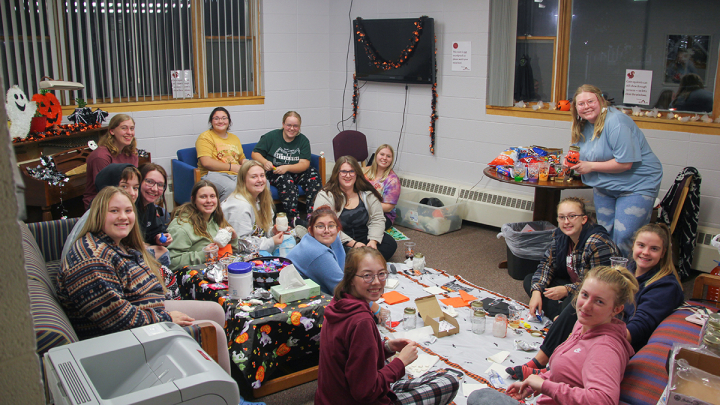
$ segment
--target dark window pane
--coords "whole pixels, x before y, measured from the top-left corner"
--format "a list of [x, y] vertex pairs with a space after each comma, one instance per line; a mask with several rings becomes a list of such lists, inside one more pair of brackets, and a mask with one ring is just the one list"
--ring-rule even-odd
[[519, 0], [518, 9], [517, 36], [557, 36], [558, 7], [558, 0], [545, 0], [541, 2], [537, 2], [534, 0]]

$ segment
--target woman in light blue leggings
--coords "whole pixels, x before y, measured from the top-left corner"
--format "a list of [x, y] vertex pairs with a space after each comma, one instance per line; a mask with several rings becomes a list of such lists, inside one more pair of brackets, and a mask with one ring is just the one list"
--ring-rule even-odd
[[572, 130], [572, 143], [580, 148], [580, 161], [570, 167], [582, 176], [582, 182], [594, 188], [594, 204], [596, 209], [598, 223], [606, 228], [624, 256], [628, 256], [631, 249], [631, 240], [635, 231], [649, 222], [654, 201], [658, 194], [663, 173], [662, 165], [651, 149], [643, 134], [631, 118], [608, 104], [600, 89], [594, 86], [585, 84], [576, 90], [571, 106], [571, 113], [573, 117]]

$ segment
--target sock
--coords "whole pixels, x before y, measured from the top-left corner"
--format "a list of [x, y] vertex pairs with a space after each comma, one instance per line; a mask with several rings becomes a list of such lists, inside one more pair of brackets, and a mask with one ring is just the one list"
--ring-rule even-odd
[[532, 358], [531, 361], [530, 361], [523, 365], [527, 367], [529, 368], [540, 369], [542, 369], [546, 367], [542, 365], [534, 358]]
[[534, 374], [538, 374], [542, 373], [545, 369], [541, 369], [531, 368], [524, 365], [522, 366], [509, 367], [505, 370], [513, 379], [523, 381], [529, 376]]

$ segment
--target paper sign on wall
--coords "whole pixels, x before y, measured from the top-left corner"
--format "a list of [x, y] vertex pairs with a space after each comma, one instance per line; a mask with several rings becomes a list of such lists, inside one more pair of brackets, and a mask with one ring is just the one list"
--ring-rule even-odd
[[649, 70], [645, 70], [627, 69], [625, 77], [624, 95], [623, 104], [633, 104], [650, 105], [652, 78], [653, 71]]
[[452, 71], [471, 71], [471, 41], [461, 41], [459, 42], [454, 42], [452, 46]]
[[193, 98], [192, 70], [170, 70], [171, 77], [171, 81], [173, 96], [173, 98]]

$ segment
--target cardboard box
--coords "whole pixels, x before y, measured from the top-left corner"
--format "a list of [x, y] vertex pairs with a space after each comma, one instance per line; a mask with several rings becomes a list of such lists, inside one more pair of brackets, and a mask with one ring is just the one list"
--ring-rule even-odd
[[[428, 296], [415, 299], [415, 303], [419, 314], [424, 322], [425, 326], [431, 326], [435, 336], [439, 338], [452, 335], [459, 333], [459, 325], [456, 319], [444, 313], [441, 308], [435, 295]], [[434, 318], [446, 321], [454, 326], [451, 330], [439, 332], [439, 323]]]
[[280, 303], [286, 303], [299, 300], [306, 299], [312, 296], [318, 295], [321, 293], [319, 285], [310, 279], [305, 279], [305, 286], [290, 289], [286, 289], [279, 285], [272, 286], [270, 290], [274, 299]]
[[[667, 396], [667, 404], [670, 405], [706, 405], [716, 404], [719, 396], [718, 391], [718, 387], [711, 387], [698, 383], [683, 380], [683, 383], [676, 383], [675, 389], [670, 389]], [[706, 372], [720, 377], [720, 358], [712, 355], [693, 351], [681, 348], [675, 356], [675, 360], [684, 359], [692, 366]]]

